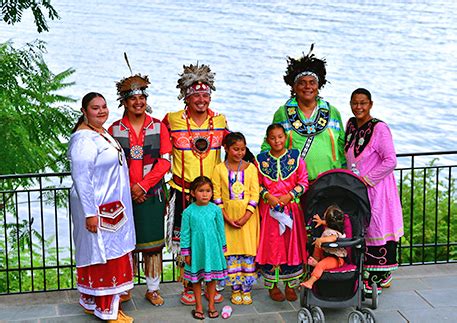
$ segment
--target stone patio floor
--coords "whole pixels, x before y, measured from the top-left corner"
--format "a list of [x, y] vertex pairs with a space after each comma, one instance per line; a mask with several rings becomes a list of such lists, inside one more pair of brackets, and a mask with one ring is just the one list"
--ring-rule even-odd
[[[379, 297], [379, 306], [375, 313], [377, 322], [386, 322], [390, 323], [401, 322], [457, 322], [457, 264], [440, 264], [402, 267], [394, 274], [394, 280], [391, 288], [385, 289]], [[78, 304], [78, 291], [66, 291], [0, 296], [0, 322], [102, 322], [96, 318], [83, 313], [82, 309]], [[132, 300], [123, 304], [124, 311], [129, 315], [135, 318], [135, 322], [195, 322], [190, 313], [193, 307], [180, 305], [179, 294], [182, 286], [178, 283], [161, 284], [161, 291], [166, 303], [160, 307], [153, 307], [144, 298], [146, 286], [135, 286]], [[300, 301], [276, 303], [270, 300], [267, 291], [258, 286], [253, 292], [254, 304], [246, 306], [238, 306], [232, 305], [233, 313], [229, 321], [236, 322], [297, 322], [297, 313], [300, 308]], [[332, 309], [322, 308], [327, 322], [347, 322], [347, 317], [351, 309]], [[228, 289], [222, 292], [226, 299], [216, 307], [220, 310], [225, 305], [230, 303]], [[215, 319], [205, 318], [205, 322], [214, 322], [225, 321], [221, 318]], [[369, 299], [365, 305], [369, 308]]]

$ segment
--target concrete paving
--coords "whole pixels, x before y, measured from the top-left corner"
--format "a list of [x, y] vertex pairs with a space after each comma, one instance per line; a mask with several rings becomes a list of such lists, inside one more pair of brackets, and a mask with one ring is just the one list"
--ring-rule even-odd
[[[395, 273], [392, 287], [383, 291], [379, 298], [379, 308], [375, 310], [376, 322], [400, 323], [409, 322], [427, 323], [432, 322], [457, 322], [457, 264], [441, 264], [437, 265], [429, 265], [402, 267]], [[61, 291], [55, 292], [0, 296], [0, 322], [102, 322], [93, 316], [84, 314], [78, 303], [78, 291]], [[177, 283], [161, 284], [161, 291], [166, 303], [160, 307], [154, 307], [144, 299], [145, 286], [135, 286], [132, 300], [123, 304], [124, 311], [135, 318], [135, 322], [195, 322], [190, 313], [193, 307], [180, 305], [179, 296], [181, 286]], [[269, 299], [267, 291], [258, 286], [253, 291], [254, 304], [246, 306], [238, 306], [232, 305], [233, 313], [229, 321], [236, 322], [297, 322], [297, 313], [300, 308], [299, 301], [277, 303]], [[324, 309], [326, 322], [347, 322], [347, 316], [352, 309]], [[224, 305], [229, 304], [229, 290], [222, 292], [226, 299], [223, 303], [216, 306], [220, 310]], [[221, 322], [223, 318], [213, 319], [206, 318], [204, 322]], [[365, 305], [369, 307], [369, 301]]]

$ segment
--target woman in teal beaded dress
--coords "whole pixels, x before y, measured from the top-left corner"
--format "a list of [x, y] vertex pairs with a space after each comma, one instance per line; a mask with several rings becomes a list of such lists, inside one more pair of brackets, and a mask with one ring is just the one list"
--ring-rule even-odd
[[184, 210], [182, 218], [181, 235], [181, 253], [185, 260], [184, 275], [184, 279], [193, 283], [194, 292], [196, 300], [196, 308], [192, 312], [193, 317], [197, 319], [203, 319], [204, 317], [201, 295], [201, 281], [205, 281], [207, 286], [208, 300], [208, 314], [210, 318], [217, 318], [219, 314], [215, 307], [214, 298], [216, 291], [216, 281], [221, 280], [225, 280], [227, 276], [227, 267], [224, 252], [226, 252], [226, 242], [222, 210], [211, 201], [213, 190], [213, 186], [211, 180], [204, 176], [200, 176], [193, 181], [190, 187], [190, 192], [195, 201]]

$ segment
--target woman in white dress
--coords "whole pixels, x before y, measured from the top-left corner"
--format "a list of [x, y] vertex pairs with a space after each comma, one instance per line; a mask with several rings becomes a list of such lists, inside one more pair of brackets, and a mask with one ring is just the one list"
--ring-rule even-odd
[[133, 318], [126, 315], [119, 309], [120, 294], [133, 288], [133, 272], [131, 252], [135, 247], [135, 240], [128, 170], [124, 154], [117, 141], [110, 136], [103, 126], [109, 114], [104, 97], [100, 94], [92, 92], [83, 97], [81, 110], [83, 114], [78, 121], [70, 138], [68, 154], [71, 164], [71, 173], [73, 184], [70, 194], [71, 212], [74, 227], [73, 236], [76, 249], [77, 287], [81, 294], [80, 303], [86, 313], [93, 314], [103, 320], [122, 322], [133, 322]]

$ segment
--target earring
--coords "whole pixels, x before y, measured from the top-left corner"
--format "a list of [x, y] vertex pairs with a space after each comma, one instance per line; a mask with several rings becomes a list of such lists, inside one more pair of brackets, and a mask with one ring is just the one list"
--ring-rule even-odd
[[86, 115], [83, 115], [83, 119], [86, 124], [88, 124], [89, 123], [87, 118]]

